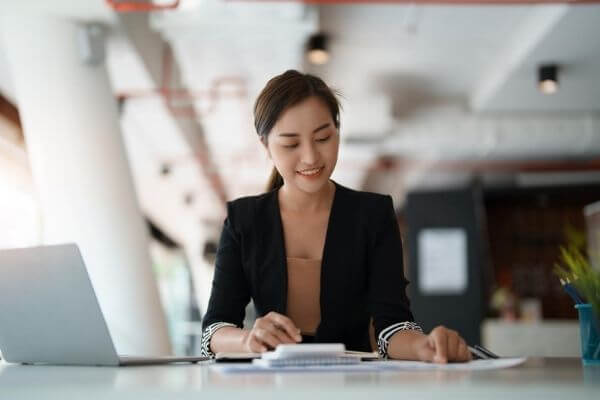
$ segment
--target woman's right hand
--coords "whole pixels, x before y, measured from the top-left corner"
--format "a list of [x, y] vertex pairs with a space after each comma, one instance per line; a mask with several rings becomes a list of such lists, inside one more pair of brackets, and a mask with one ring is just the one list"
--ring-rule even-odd
[[243, 344], [247, 352], [261, 353], [275, 348], [279, 344], [288, 344], [301, 342], [302, 340], [299, 329], [295, 325], [290, 318], [275, 312], [270, 312], [261, 318], [257, 318], [252, 329], [245, 334], [243, 338]]

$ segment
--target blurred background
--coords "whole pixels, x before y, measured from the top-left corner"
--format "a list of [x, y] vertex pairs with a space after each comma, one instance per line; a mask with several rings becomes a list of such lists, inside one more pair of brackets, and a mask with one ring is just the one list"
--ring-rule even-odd
[[[291, 68], [315, 74], [342, 93], [340, 160], [332, 178], [346, 187], [392, 195], [403, 238], [410, 297], [416, 319], [427, 330], [440, 323], [457, 330], [472, 343], [481, 343], [503, 355], [579, 356], [578, 326], [574, 307], [553, 272], [568, 227], [582, 234], [600, 229], [600, 130], [600, 6], [593, 1], [374, 1], [101, 0], [0, 1], [0, 249], [69, 242], [78, 242], [116, 345], [124, 353], [199, 353], [200, 323], [209, 299], [215, 254], [228, 200], [263, 192], [271, 167], [252, 125], [253, 101], [268, 79]], [[252, 323], [253, 311], [249, 306], [247, 323]]]

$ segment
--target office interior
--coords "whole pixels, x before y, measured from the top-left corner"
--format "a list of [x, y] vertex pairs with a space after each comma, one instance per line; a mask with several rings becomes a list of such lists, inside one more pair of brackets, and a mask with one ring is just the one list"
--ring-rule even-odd
[[[290, 68], [318, 75], [342, 94], [340, 157], [332, 179], [346, 187], [392, 195], [402, 236], [409, 296], [416, 320], [427, 330], [440, 323], [461, 333], [465, 338], [507, 356], [580, 357], [578, 315], [553, 270], [570, 229], [588, 237], [588, 246], [599, 246], [600, 215], [600, 5], [587, 1], [544, 2], [540, 1], [264, 1], [182, 0], [143, 1], [97, 0], [20, 1], [0, 3], [0, 249], [72, 242], [78, 243], [119, 354], [200, 354], [201, 320], [207, 307], [218, 241], [229, 200], [263, 191], [272, 166], [253, 129], [252, 103], [268, 79]], [[249, 304], [245, 323], [251, 325], [255, 316]]]

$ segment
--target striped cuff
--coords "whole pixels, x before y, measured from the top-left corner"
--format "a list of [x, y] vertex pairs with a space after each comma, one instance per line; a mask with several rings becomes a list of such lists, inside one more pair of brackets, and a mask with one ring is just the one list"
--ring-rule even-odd
[[217, 322], [210, 325], [202, 332], [201, 345], [201, 354], [202, 356], [214, 358], [215, 354], [210, 350], [210, 342], [214, 333], [221, 328], [230, 326], [232, 327], [236, 327], [236, 325], [231, 323], [223, 322]]
[[409, 321], [405, 321], [391, 325], [381, 331], [378, 337], [377, 345], [378, 347], [379, 355], [383, 358], [388, 359], [388, 350], [389, 340], [396, 332], [406, 330], [415, 330], [421, 332], [423, 332], [422, 328], [414, 322]]

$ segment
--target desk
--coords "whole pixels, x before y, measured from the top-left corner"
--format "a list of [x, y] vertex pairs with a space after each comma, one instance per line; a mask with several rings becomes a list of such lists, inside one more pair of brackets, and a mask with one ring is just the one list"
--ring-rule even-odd
[[13, 400], [24, 399], [195, 399], [225, 400], [230, 399], [303, 399], [324, 398], [328, 400], [343, 399], [378, 400], [384, 398], [453, 399], [562, 399], [596, 399], [600, 391], [600, 367], [582, 367], [579, 358], [532, 358], [522, 365], [514, 368], [492, 371], [459, 372], [455, 371], [426, 371], [367, 373], [283, 373], [239, 374], [223, 375], [209, 369], [207, 365], [182, 365], [135, 367], [76, 367], [11, 365], [0, 362], [0, 398]]

